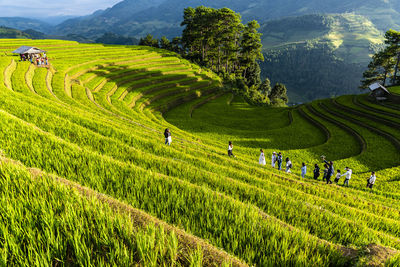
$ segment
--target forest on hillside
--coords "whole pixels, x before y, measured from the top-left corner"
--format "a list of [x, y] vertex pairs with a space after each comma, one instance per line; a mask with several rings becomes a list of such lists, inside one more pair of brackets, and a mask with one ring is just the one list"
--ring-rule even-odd
[[299, 102], [306, 102], [314, 99], [337, 96], [345, 94], [354, 94], [362, 92], [358, 89], [358, 85], [365, 67], [361, 64], [349, 63], [337, 57], [330, 46], [322, 44], [313, 44], [309, 42], [301, 44], [291, 45], [277, 49], [273, 49], [267, 50], [264, 54], [265, 61], [259, 63], [264, 76], [270, 78], [271, 82], [284, 81], [288, 91], [288, 96], [292, 103]]

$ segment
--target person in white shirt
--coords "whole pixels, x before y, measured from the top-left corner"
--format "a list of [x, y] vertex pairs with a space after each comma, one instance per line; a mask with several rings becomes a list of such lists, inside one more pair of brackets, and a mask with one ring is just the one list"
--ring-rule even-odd
[[262, 165], [266, 165], [266, 161], [263, 149], [260, 149], [261, 155], [260, 153], [259, 160], [259, 164]]
[[352, 171], [349, 167], [344, 168], [346, 169], [346, 172], [342, 175], [341, 176], [341, 177], [345, 176], [344, 186], [349, 186], [349, 180], [351, 179]]
[[167, 128], [164, 133], [165, 139], [165, 144], [167, 145], [171, 145], [172, 139], [170, 130]]
[[370, 178], [366, 181], [368, 182], [367, 187], [368, 188], [372, 189], [373, 185], [375, 184], [376, 178], [375, 172], [372, 172]]
[[341, 176], [341, 171], [339, 170], [337, 170], [337, 174], [335, 180], [333, 181], [337, 184], [339, 181], [342, 175]]
[[307, 174], [307, 168], [305, 163], [303, 161], [301, 171], [301, 177], [304, 178], [305, 178], [306, 172]]
[[229, 141], [228, 152], [228, 156], [231, 157], [236, 157], [233, 153], [233, 145], [231, 141]]
[[291, 173], [292, 163], [288, 157], [286, 159], [286, 173]]
[[275, 168], [275, 164], [277, 160], [277, 156], [275, 151], [274, 153], [273, 151], [271, 161], [271, 165], [274, 169]]

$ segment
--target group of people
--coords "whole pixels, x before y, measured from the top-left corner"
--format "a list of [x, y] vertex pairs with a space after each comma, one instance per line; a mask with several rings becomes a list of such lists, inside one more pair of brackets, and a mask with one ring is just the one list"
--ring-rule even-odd
[[[332, 161], [327, 161], [325, 156], [321, 156], [324, 163], [323, 178], [322, 178], [328, 185], [333, 183], [331, 179], [335, 175], [334, 162]], [[352, 174], [352, 169], [346, 167], [343, 175], [340, 170], [337, 170], [336, 175], [334, 181], [337, 185], [341, 177], [345, 177], [343, 185], [348, 187]], [[274, 169], [277, 166], [278, 170], [282, 170], [283, 164], [283, 156], [281, 152], [277, 153], [273, 151], [271, 159], [271, 165]], [[375, 172], [372, 172], [370, 177], [367, 180], [367, 187], [372, 189], [374, 184], [375, 184], [376, 178]], [[170, 130], [168, 128], [164, 131], [165, 143], [167, 145], [171, 145], [172, 139]], [[292, 162], [288, 156], [285, 160], [285, 172], [290, 174], [293, 167]], [[316, 181], [320, 177], [321, 173], [320, 167], [316, 163], [313, 172], [313, 177]], [[266, 165], [266, 158], [263, 149], [260, 149], [259, 164], [262, 165]], [[233, 145], [232, 141], [229, 141], [228, 148], [228, 157], [236, 157], [233, 153]], [[307, 166], [303, 161], [301, 169], [301, 177], [305, 178], [307, 171]]]
[[49, 64], [49, 62], [46, 53], [43, 53], [43, 55], [41, 54], [22, 54], [20, 55], [21, 61], [29, 61], [39, 67], [44, 66], [48, 66]]
[[[283, 162], [283, 156], [281, 152], [278, 153], [274, 152], [273, 152], [271, 160], [271, 165], [274, 169], [276, 167], [279, 169], [277, 170], [282, 170]], [[288, 156], [285, 160], [285, 172], [287, 173], [291, 173], [291, 170], [293, 166], [291, 161]], [[262, 149], [261, 148], [261, 153], [260, 157], [264, 157], [264, 153]], [[262, 165], [266, 165], [265, 163]]]
[[[323, 179], [328, 185], [333, 183], [331, 179], [335, 173], [334, 164], [333, 160], [328, 162], [324, 156], [321, 157], [324, 162]], [[340, 170], [337, 170], [336, 176], [334, 180], [335, 183], [338, 184], [341, 177], [345, 177], [343, 185], [348, 187], [352, 174], [352, 169], [346, 167], [343, 175]], [[273, 151], [271, 161], [271, 165], [274, 169], [277, 165], [278, 170], [282, 170], [283, 157], [281, 152], [277, 153]], [[373, 171], [370, 176], [367, 180], [367, 188], [372, 188], [376, 181], [376, 175]], [[313, 176], [316, 181], [320, 177], [321, 173], [320, 167], [316, 163], [313, 172]], [[286, 173], [290, 173], [293, 166], [291, 161], [288, 156], [285, 161], [286, 161], [286, 170], [285, 168]], [[259, 165], [266, 165], [265, 155], [263, 149], [260, 150], [261, 153], [259, 159]], [[305, 178], [307, 171], [307, 166], [303, 161], [301, 168], [301, 177]]]

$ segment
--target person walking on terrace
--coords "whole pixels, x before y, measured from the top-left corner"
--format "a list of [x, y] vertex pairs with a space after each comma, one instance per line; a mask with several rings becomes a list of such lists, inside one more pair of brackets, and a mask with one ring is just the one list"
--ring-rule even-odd
[[334, 168], [333, 164], [334, 165], [333, 161], [328, 162], [325, 157], [326, 156], [322, 156], [323, 161], [324, 161], [326, 165], [327, 163], [328, 169], [326, 177], [326, 183], [328, 184], [332, 184], [331, 178], [334, 174]]
[[372, 189], [374, 184], [375, 184], [376, 178], [375, 172], [372, 172], [370, 177], [367, 181], [367, 188], [368, 188]]
[[172, 139], [170, 130], [167, 128], [164, 133], [165, 139], [165, 144], [171, 145]]
[[345, 180], [343, 185], [348, 187], [349, 186], [349, 182], [351, 178], [352, 174], [352, 170], [348, 167], [345, 168], [346, 172], [342, 175], [341, 174], [341, 178], [343, 176], [345, 176]]
[[286, 173], [291, 173], [292, 163], [289, 158], [288, 156], [286, 159]]
[[337, 170], [337, 174], [335, 180], [333, 181], [337, 184], [339, 181], [341, 177], [341, 171], [339, 170]]
[[319, 178], [320, 174], [320, 169], [318, 165], [319, 164], [315, 164], [315, 167], [313, 171], [315, 181], [316, 180]]
[[259, 164], [262, 165], [266, 165], [266, 161], [263, 149], [260, 149], [260, 153], [261, 151], [259, 158]]
[[274, 169], [276, 164], [277, 159], [277, 155], [275, 151], [274, 153], [273, 151], [271, 161], [271, 165]]
[[277, 157], [276, 161], [278, 164], [278, 170], [282, 170], [283, 157], [281, 152], [279, 152]]
[[233, 153], [233, 145], [231, 141], [229, 141], [228, 150], [228, 156], [231, 157], [236, 157]]
[[328, 170], [328, 165], [326, 164], [324, 164], [323, 177], [323, 181], [326, 181]]
[[304, 178], [305, 178], [306, 172], [307, 174], [307, 168], [305, 163], [303, 161], [301, 171], [301, 177]]

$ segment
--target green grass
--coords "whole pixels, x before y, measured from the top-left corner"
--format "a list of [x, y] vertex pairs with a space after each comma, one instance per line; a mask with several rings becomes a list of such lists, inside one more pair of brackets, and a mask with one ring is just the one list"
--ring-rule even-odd
[[21, 263], [33, 266], [54, 265], [122, 265], [143, 264], [149, 266], [177, 264], [187, 265], [196, 262], [189, 260], [197, 255], [197, 251], [191, 251], [183, 252], [184, 247], [174, 232], [167, 233], [162, 226], [158, 227], [151, 224], [146, 227], [137, 228], [140, 222], [136, 222], [128, 214], [117, 213], [106, 203], [99, 202], [94, 196], [87, 197], [57, 182], [50, 176], [34, 177], [26, 170], [13, 164], [2, 162], [0, 166], [0, 196], [2, 218], [0, 223], [1, 255], [0, 261], [2, 265], [20, 265]]
[[[8, 220], [18, 221], [6, 244], [0, 235], [0, 246], [3, 263], [15, 265], [25, 262], [35, 265], [47, 265], [60, 261], [67, 265], [134, 265], [151, 266], [166, 265], [233, 265], [332, 266], [364, 265], [375, 261], [395, 267], [399, 257], [393, 257], [400, 248], [400, 191], [400, 156], [396, 146], [399, 118], [396, 110], [370, 102], [368, 98], [351, 96], [319, 101], [293, 108], [266, 108], [250, 106], [240, 98], [219, 90], [221, 80], [215, 75], [169, 52], [146, 47], [89, 45], [71, 42], [39, 40], [26, 42], [46, 48], [53, 70], [34, 67], [7, 54], [0, 56], [0, 130], [0, 148], [5, 158], [17, 160], [27, 167], [40, 169], [44, 174], [31, 176], [24, 168], [13, 163], [0, 167], [0, 172], [9, 175], [0, 191], [4, 207], [32, 207], [25, 222], [17, 212], [9, 214]], [[348, 188], [337, 185], [328, 185], [312, 179], [312, 166], [320, 161], [321, 154], [333, 160], [338, 170], [349, 164], [355, 173]], [[280, 151], [294, 162], [293, 174], [285, 174], [269, 167], [271, 151]], [[365, 188], [368, 172], [378, 170], [378, 182], [372, 191]], [[364, 249], [375, 244], [388, 254], [377, 259]], [[131, 213], [120, 212], [121, 205], [128, 209], [148, 213], [137, 224]], [[24, 41], [0, 41], [0, 51], [7, 52]], [[168, 127], [174, 136], [172, 146], [164, 146], [163, 130]], [[62, 238], [50, 239], [55, 249], [49, 249], [43, 236], [61, 232]], [[259, 148], [266, 152], [268, 166], [258, 166]], [[227, 141], [233, 141], [236, 158], [227, 158]], [[308, 164], [306, 179], [299, 178], [301, 162]], [[25, 224], [31, 238], [28, 242], [24, 233], [16, 231]], [[42, 227], [43, 221], [30, 219], [39, 217], [50, 222], [51, 230]], [[10, 230], [8, 221], [0, 221], [0, 228]], [[55, 213], [61, 207], [70, 207], [65, 213]], [[371, 108], [380, 108], [373, 120]], [[18, 184], [22, 194], [9, 194], [16, 190]], [[63, 227], [66, 220], [70, 228]]]

